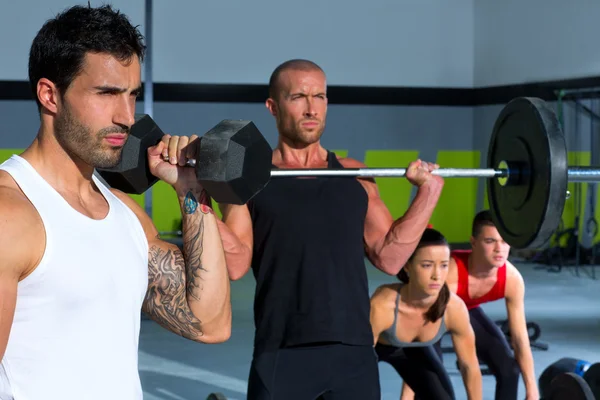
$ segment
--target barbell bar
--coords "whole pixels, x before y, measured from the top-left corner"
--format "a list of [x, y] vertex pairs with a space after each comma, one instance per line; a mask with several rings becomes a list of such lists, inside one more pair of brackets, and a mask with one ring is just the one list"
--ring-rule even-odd
[[[346, 168], [342, 169], [330, 168], [314, 168], [310, 169], [272, 169], [270, 173], [270, 178], [311, 177], [406, 177], [407, 168]], [[432, 175], [448, 178], [509, 178], [512, 172], [507, 168], [439, 168], [432, 171]], [[576, 182], [583, 183], [600, 181], [600, 167], [584, 166], [569, 166], [567, 173], [569, 182]], [[196, 167], [196, 159], [188, 159], [185, 166]], [[518, 170], [513, 173], [517, 174]]]
[[[489, 207], [494, 222], [505, 241], [515, 248], [535, 248], [546, 244], [560, 224], [568, 191], [568, 182], [600, 182], [600, 167], [568, 166], [565, 139], [555, 114], [547, 103], [537, 98], [520, 97], [512, 100], [503, 107], [495, 122], [488, 148], [486, 168], [439, 168], [432, 173], [447, 178], [486, 178]], [[406, 177], [406, 168], [293, 169], [272, 168], [273, 149], [251, 120], [223, 120], [201, 137], [196, 156], [185, 164], [195, 168], [196, 178], [217, 203], [246, 204], [262, 192], [271, 180], [294, 177]], [[138, 115], [123, 150], [121, 162], [113, 168], [98, 171], [108, 184], [127, 193], [143, 193], [158, 180], [148, 170], [146, 149], [159, 142], [164, 134], [148, 115]]]

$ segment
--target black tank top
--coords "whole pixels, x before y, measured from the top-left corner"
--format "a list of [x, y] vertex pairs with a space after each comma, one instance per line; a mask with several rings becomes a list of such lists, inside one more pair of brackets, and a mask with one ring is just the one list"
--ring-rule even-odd
[[[255, 334], [255, 351], [259, 351], [324, 342], [339, 342], [354, 345], [374, 345], [369, 316], [370, 306], [363, 237], [368, 200], [366, 191], [356, 178], [342, 177], [319, 177], [315, 178], [274, 178], [248, 204], [253, 223], [254, 242], [252, 268], [257, 284], [254, 304]], [[327, 151], [328, 168], [343, 168], [334, 153]]]

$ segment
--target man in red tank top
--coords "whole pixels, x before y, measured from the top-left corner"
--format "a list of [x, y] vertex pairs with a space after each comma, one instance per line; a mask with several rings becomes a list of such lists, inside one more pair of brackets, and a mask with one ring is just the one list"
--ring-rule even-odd
[[[502, 238], [493, 223], [489, 211], [480, 211], [473, 220], [471, 242], [472, 250], [454, 250], [451, 255], [447, 280], [448, 287], [461, 298], [467, 306], [476, 338], [478, 356], [489, 368], [496, 378], [496, 399], [517, 399], [519, 375], [522, 374], [526, 390], [526, 400], [540, 400], [534, 369], [534, 363], [526, 323], [524, 303], [524, 279], [514, 265], [507, 260], [510, 247]], [[512, 344], [512, 350], [500, 329], [481, 309], [480, 304], [503, 299], [505, 301]]]

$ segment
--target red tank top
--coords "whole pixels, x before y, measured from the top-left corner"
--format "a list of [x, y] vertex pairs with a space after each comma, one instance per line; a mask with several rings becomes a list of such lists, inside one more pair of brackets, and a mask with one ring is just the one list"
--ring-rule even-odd
[[468, 309], [471, 309], [476, 307], [483, 303], [489, 302], [504, 298], [505, 293], [506, 273], [506, 264], [497, 269], [497, 280], [496, 282], [489, 292], [479, 298], [473, 299], [469, 297], [468, 288], [468, 260], [472, 250], [455, 250], [451, 252], [451, 256], [456, 260], [458, 276], [457, 289], [457, 294], [465, 303]]

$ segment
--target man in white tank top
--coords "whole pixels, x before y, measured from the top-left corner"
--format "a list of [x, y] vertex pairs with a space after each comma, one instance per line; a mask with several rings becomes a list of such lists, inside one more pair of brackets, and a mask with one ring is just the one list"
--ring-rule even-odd
[[[94, 169], [111, 167], [120, 160], [122, 149], [134, 120], [136, 98], [141, 86], [140, 66], [145, 52], [142, 37], [125, 16], [107, 6], [96, 8], [83, 6], [69, 9], [46, 22], [33, 41], [29, 63], [29, 76], [40, 113], [41, 124], [36, 138], [22, 154], [14, 155], [0, 167], [0, 400], [93, 400], [142, 399], [142, 393], [138, 370], [138, 346], [141, 309], [164, 328], [196, 342], [216, 343], [228, 340], [231, 328], [230, 289], [223, 248], [215, 217], [205, 192], [197, 183], [193, 169], [180, 166], [192, 152], [198, 138], [166, 136], [161, 143], [147, 151], [152, 173], [174, 187], [182, 212], [184, 251], [160, 239], [151, 219], [127, 194], [105, 187], [93, 174]], [[25, 132], [6, 132], [15, 136]]]

